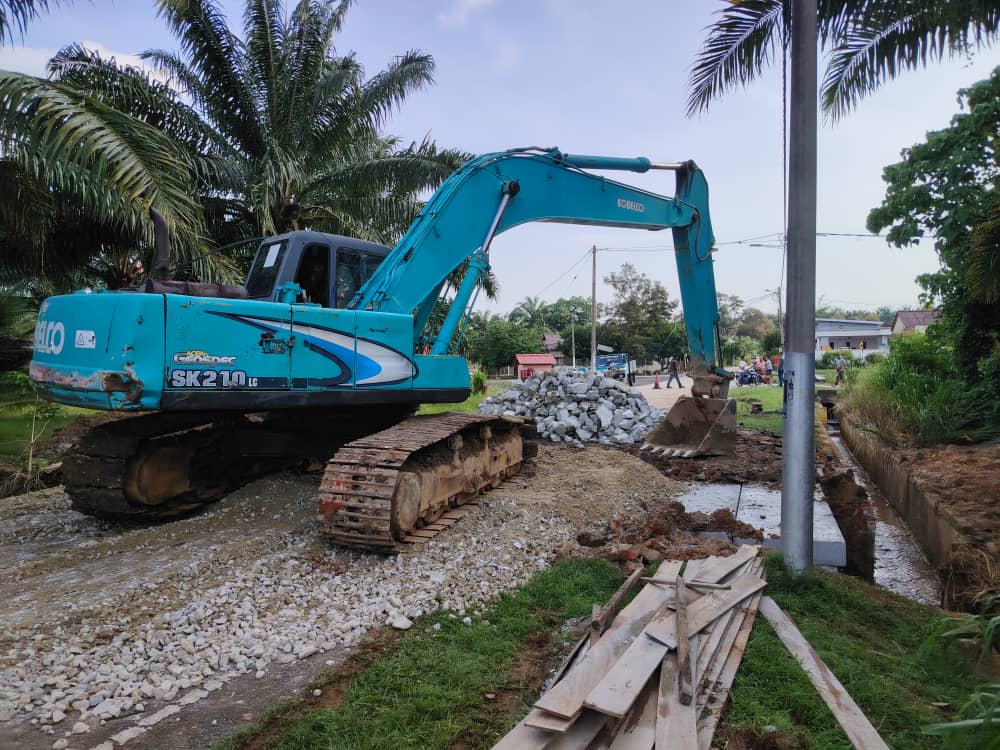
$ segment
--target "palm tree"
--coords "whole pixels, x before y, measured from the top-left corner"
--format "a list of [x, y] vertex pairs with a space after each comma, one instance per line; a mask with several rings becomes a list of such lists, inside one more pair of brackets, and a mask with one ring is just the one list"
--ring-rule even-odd
[[[169, 218], [185, 265], [195, 266], [194, 275], [211, 275], [220, 256], [203, 256], [206, 247], [303, 227], [394, 243], [420, 209], [419, 193], [440, 183], [466, 156], [456, 151], [439, 149], [430, 141], [405, 145], [381, 132], [388, 117], [409, 95], [432, 82], [433, 60], [419, 51], [406, 52], [373, 77], [367, 77], [353, 54], [339, 55], [332, 43], [350, 4], [349, 0], [300, 0], [289, 14], [281, 1], [246, 0], [242, 37], [231, 32], [215, 0], [157, 0], [160, 14], [180, 41], [180, 51], [150, 50], [142, 56], [170, 80], [164, 84], [144, 71], [122, 66], [76, 45], [63, 49], [50, 63], [51, 80], [0, 72], [0, 132], [13, 134], [6, 150], [42, 181], [63, 180], [55, 186], [85, 201], [88, 211], [105, 207], [104, 221], [151, 234], [146, 212], [152, 206]], [[75, 182], [63, 185], [64, 165], [70, 165]]]
[[533, 329], [541, 329], [544, 325], [544, 311], [545, 305], [539, 297], [534, 297], [528, 296], [514, 307], [509, 316], [510, 321]]
[[[829, 54], [821, 92], [823, 110], [834, 119], [846, 114], [859, 100], [902, 72], [924, 66], [928, 62], [963, 54], [993, 44], [1000, 28], [1000, 5], [988, 0], [818, 0], [818, 41]], [[738, 85], [745, 86], [787, 48], [791, 0], [731, 0], [719, 10], [691, 72], [688, 111], [689, 115], [707, 109], [711, 101]]]

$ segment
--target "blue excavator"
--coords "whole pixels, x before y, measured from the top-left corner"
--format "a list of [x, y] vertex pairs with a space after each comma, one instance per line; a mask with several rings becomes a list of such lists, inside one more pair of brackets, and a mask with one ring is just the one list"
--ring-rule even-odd
[[[328, 460], [320, 490], [318, 521], [332, 542], [381, 551], [428, 538], [460, 515], [457, 507], [516, 471], [537, 447], [530, 425], [502, 417], [464, 414], [413, 416], [418, 404], [462, 402], [470, 393], [469, 363], [455, 352], [489, 263], [490, 245], [495, 235], [526, 222], [543, 221], [672, 231], [694, 382], [691, 397], [682, 399], [651, 434], [646, 447], [684, 457], [731, 452], [736, 438], [735, 407], [727, 397], [730, 375], [720, 367], [717, 302], [711, 255], [714, 243], [705, 177], [694, 162], [656, 163], [648, 159], [573, 155], [554, 149], [525, 148], [483, 155], [468, 161], [439, 187], [394, 249], [342, 236], [299, 230], [262, 241], [243, 287], [171, 279], [167, 223], [153, 210], [157, 259], [150, 281], [129, 290], [90, 289], [46, 299], [39, 312], [30, 375], [44, 397], [55, 402], [133, 415], [103, 423], [86, 434], [63, 461], [64, 484], [77, 510], [113, 520], [156, 519], [188, 513], [259, 476], [308, 458]], [[586, 170], [644, 171], [671, 170], [676, 174], [676, 194], [666, 197], [620, 183]], [[448, 303], [444, 318], [432, 315], [441, 299]]]

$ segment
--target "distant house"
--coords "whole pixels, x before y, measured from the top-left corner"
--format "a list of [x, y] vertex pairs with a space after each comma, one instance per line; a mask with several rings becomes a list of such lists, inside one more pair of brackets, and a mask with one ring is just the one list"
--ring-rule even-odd
[[889, 353], [888, 339], [892, 329], [879, 321], [817, 318], [815, 322], [815, 355], [817, 360], [828, 350], [850, 350], [855, 357], [862, 358], [873, 352]]
[[564, 342], [563, 338], [558, 333], [550, 332], [545, 332], [543, 335], [543, 346], [546, 352], [552, 354], [556, 361], [556, 365], [564, 365], [565, 355], [562, 350], [562, 346]]
[[516, 354], [517, 378], [522, 381], [528, 379], [537, 372], [548, 370], [556, 366], [556, 362], [553, 354]]
[[929, 325], [935, 321], [938, 313], [934, 310], [901, 310], [896, 312], [891, 327], [892, 335], [901, 335], [913, 333], [924, 333]]

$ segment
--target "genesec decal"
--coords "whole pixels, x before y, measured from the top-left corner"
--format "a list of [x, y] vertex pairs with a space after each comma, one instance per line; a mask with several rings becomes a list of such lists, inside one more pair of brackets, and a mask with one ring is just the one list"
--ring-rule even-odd
[[171, 371], [170, 386], [176, 388], [258, 388], [258, 378], [248, 376], [244, 370], [186, 370], [176, 369]]

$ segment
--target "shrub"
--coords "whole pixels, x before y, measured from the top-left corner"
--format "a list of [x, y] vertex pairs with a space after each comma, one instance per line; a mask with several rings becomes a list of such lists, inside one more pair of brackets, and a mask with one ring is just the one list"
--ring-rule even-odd
[[971, 443], [1000, 437], [1000, 401], [996, 396], [1000, 382], [1000, 355], [994, 354], [980, 362], [980, 381], [970, 384], [960, 377], [955, 367], [951, 347], [937, 337], [915, 334], [893, 341], [890, 354], [883, 361], [861, 371], [849, 381], [843, 409], [857, 421], [868, 425], [889, 442], [910, 441], [924, 445], [939, 443]]
[[838, 356], [842, 356], [849, 364], [853, 362], [854, 356], [852, 352], [848, 350], [834, 350], [824, 352], [821, 358], [820, 364], [823, 369], [831, 369], [835, 367], [835, 362]]
[[481, 369], [477, 369], [472, 376], [471, 382], [472, 392], [477, 395], [486, 394], [488, 387], [486, 373]]
[[886, 361], [886, 355], [879, 352], [874, 352], [859, 360], [855, 363], [868, 366], [880, 364]]

